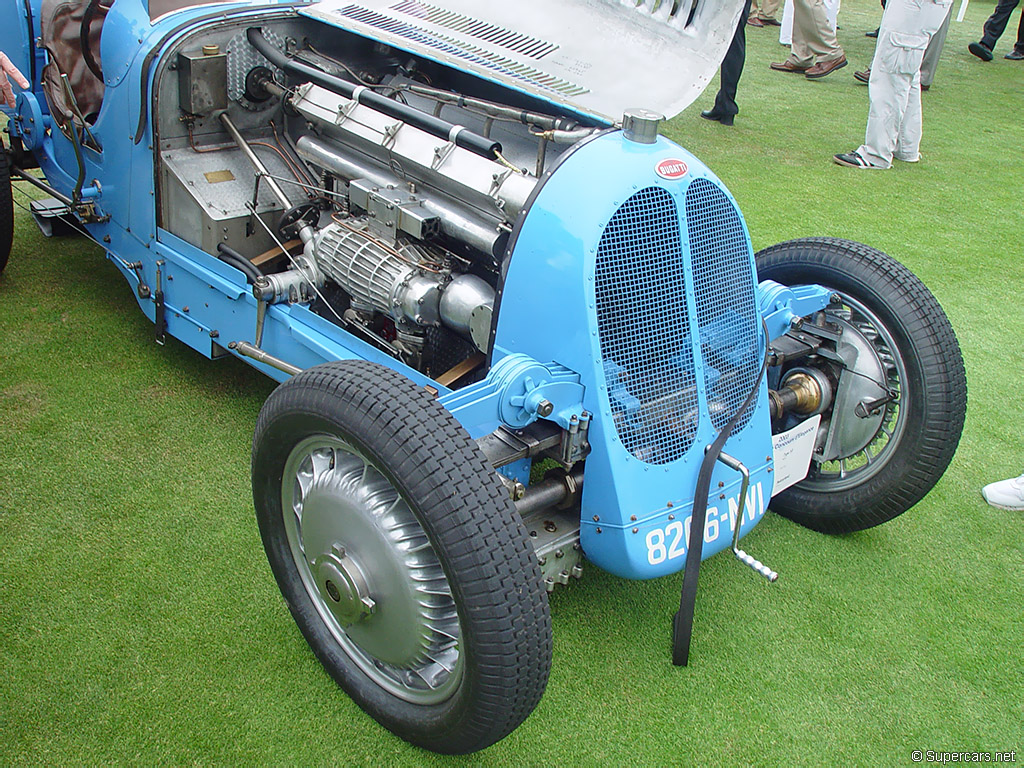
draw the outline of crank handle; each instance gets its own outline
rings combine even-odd
[[[733,551],[736,558],[762,576],[770,582],[775,582],[779,574],[768,567],[742,550],[733,548]]]

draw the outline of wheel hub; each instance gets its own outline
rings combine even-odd
[[[342,626],[347,627],[376,611],[376,601],[372,599],[369,585],[361,568],[340,543],[335,543],[329,552],[315,558],[312,564],[312,571],[328,608]]]
[[[401,698],[422,703],[441,701],[448,697],[461,679],[460,625],[450,587],[431,544],[412,510],[386,477],[354,447],[334,437],[318,434],[299,443],[286,461],[282,495],[286,531],[295,561],[316,611],[344,650],[374,681]]]

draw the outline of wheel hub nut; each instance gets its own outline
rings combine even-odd
[[[312,564],[312,569],[318,588],[326,598],[325,602],[330,611],[342,626],[351,625],[376,611],[376,603],[370,595],[370,589],[364,574],[356,561],[339,545],[334,545],[329,552],[317,557]]]

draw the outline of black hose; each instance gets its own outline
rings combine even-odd
[[[237,268],[245,274],[249,283],[254,283],[259,278],[263,276],[262,271],[255,265],[231,247],[224,243],[220,243],[217,248],[219,258],[226,263]]]
[[[298,61],[279,50],[263,36],[262,28],[252,27],[247,30],[247,38],[251,45],[275,66],[294,75],[304,78],[338,94],[379,111],[388,116],[401,120],[434,136],[454,143],[459,146],[487,159],[494,160],[501,149],[501,144],[471,131],[443,120],[410,106],[379,95],[363,86],[359,86]]]

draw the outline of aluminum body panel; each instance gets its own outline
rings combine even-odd
[[[217,244],[224,241],[249,258],[271,249],[275,244],[264,228],[256,224],[247,228],[251,214],[246,205],[253,197],[255,178],[252,165],[236,147],[226,147],[220,151],[198,154],[189,149],[172,150],[162,153],[161,186],[168,218],[165,224],[168,231],[211,254],[216,253]],[[257,212],[272,229],[283,211],[267,183],[260,184]],[[263,150],[261,159],[274,176],[287,177],[291,174],[282,160],[275,154]],[[298,187],[285,184],[285,190],[294,205],[306,199]]]
[[[555,104],[571,105],[580,112],[608,122],[618,121],[627,108],[644,107],[673,117],[696,99],[713,77],[731,41],[743,5],[742,0],[699,0],[681,3],[622,0],[520,0],[511,4],[470,0],[320,0],[300,13],[472,73]]]

